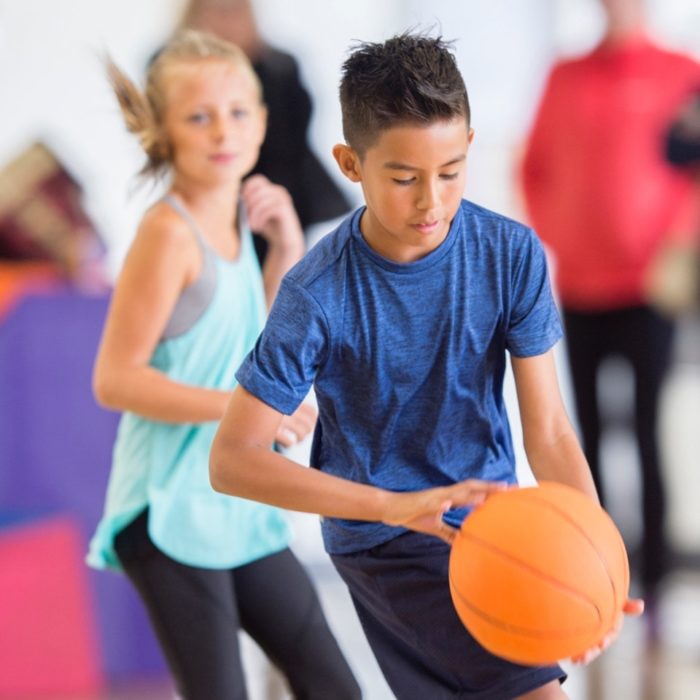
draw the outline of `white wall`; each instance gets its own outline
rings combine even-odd
[[[314,148],[335,173],[329,151],[341,137],[337,89],[341,62],[353,40],[379,40],[410,27],[438,26],[445,37],[453,40],[471,97],[477,136],[471,156],[468,195],[481,203],[512,214],[519,214],[511,177],[512,163],[530,118],[547,67],[555,52],[578,50],[592,44],[601,26],[596,0],[334,0],[258,0],[255,4],[261,31],[270,42],[295,53],[315,104],[312,128]],[[106,50],[137,79],[150,53],[170,33],[186,0],[0,0],[0,93],[2,100],[0,139],[0,166],[35,139],[44,138],[85,186],[87,207],[112,249],[112,269],[117,269],[143,208],[155,195],[147,188],[128,194],[143,158],[132,138],[125,133],[100,65],[100,54]],[[653,18],[661,34],[700,52],[700,4],[693,0],[652,0]],[[359,192],[343,182],[357,202]]]

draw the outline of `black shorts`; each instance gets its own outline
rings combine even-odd
[[[339,573],[348,586],[366,636],[387,681],[398,700],[431,699],[505,700],[517,697],[557,679],[563,682],[567,675],[559,666],[535,667],[514,664],[489,653],[470,635],[459,619],[453,606],[448,585],[449,546],[435,537],[409,532],[371,549],[347,555],[333,555],[332,559]]]

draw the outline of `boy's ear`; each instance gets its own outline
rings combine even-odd
[[[332,153],[342,173],[353,182],[361,182],[360,160],[356,151],[346,144],[336,144],[333,148]]]

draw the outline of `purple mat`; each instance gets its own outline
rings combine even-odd
[[[101,515],[118,415],[99,409],[91,395],[91,371],[108,302],[108,298],[87,296],[63,290],[49,296],[28,296],[0,324],[0,521],[59,513],[70,513],[79,521],[86,544]],[[106,674],[109,679],[122,679],[131,676],[165,674],[165,666],[149,626],[143,607],[122,575],[89,570]],[[47,566],[47,583],[51,582]]]

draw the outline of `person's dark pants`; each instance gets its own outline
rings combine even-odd
[[[147,533],[147,513],[143,513],[116,537],[115,546],[124,570],[143,599],[182,700],[244,700],[247,696],[239,646],[238,630],[245,630],[284,674],[295,698],[326,700],[361,699],[361,691],[328,626],[315,591],[304,570],[289,549],[243,566],[227,570],[204,569],[183,565],[166,556],[153,545]]]
[[[434,537],[410,531],[371,549],[350,554],[332,556],[333,563],[348,587],[366,636],[381,669],[397,700],[510,700],[557,679],[563,680],[566,676],[560,667],[528,667],[514,664],[494,656],[482,648],[467,631],[459,619],[451,600],[448,581],[449,545]]]
[[[604,360],[612,356],[624,358],[631,366],[635,382],[634,427],[642,474],[642,504],[643,530],[641,544],[641,581],[647,593],[652,593],[668,569],[668,549],[664,534],[666,504],[664,483],[657,441],[660,391],[671,364],[674,329],[674,323],[648,306],[593,313],[563,309],[568,356],[583,447],[602,502],[606,501],[600,451],[602,424],[597,385],[598,372]]]

